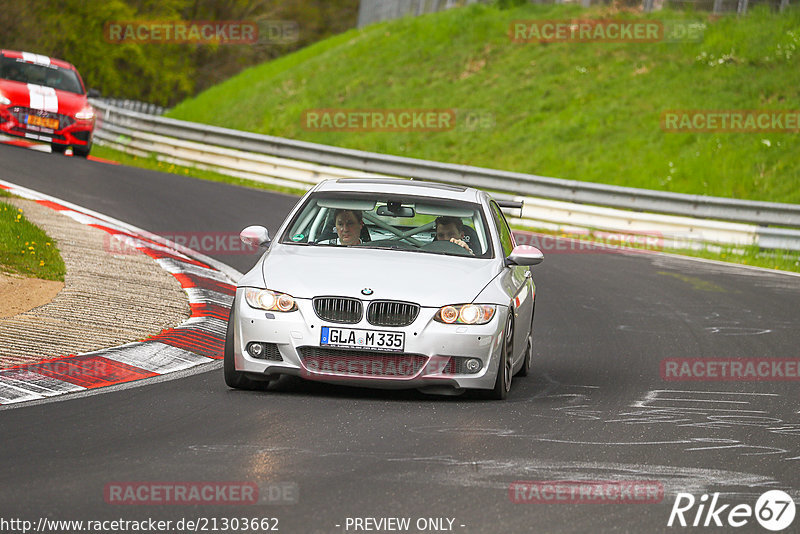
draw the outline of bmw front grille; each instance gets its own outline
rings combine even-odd
[[[370,302],[367,313],[367,321],[371,324],[378,326],[399,327],[410,325],[418,316],[420,309],[419,305],[411,303],[399,301],[378,300]]]
[[[313,299],[314,310],[318,317],[326,321],[337,323],[350,324],[354,324],[359,322],[363,314],[363,306],[361,300],[343,297],[318,297]]]

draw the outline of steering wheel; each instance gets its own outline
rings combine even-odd
[[[421,248],[426,251],[462,255],[467,256],[471,256],[470,252],[461,246],[450,241],[440,240],[435,240]]]

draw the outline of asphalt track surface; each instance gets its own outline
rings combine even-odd
[[[731,527],[666,528],[676,493],[721,494],[719,503],[752,505],[766,489],[784,489],[800,503],[800,392],[797,381],[665,381],[660,372],[664,358],[797,358],[800,345],[800,278],[650,254],[546,253],[545,263],[535,268],[537,291],[534,370],[530,377],[515,379],[507,402],[338,387],[287,379],[263,392],[233,391],[224,386],[221,368],[179,379],[95,395],[0,410],[0,518],[80,520],[215,518],[278,518],[279,532],[365,532],[347,526],[350,518],[450,518],[455,532],[609,532],[732,531]],[[0,145],[0,177],[161,234],[181,232],[236,232],[250,224],[264,224],[273,232],[295,201],[293,197]],[[269,483],[287,483],[299,491],[296,503],[245,505],[117,505],[104,502],[106,484],[134,481],[246,481],[267,489]],[[551,504],[511,503],[508,485],[518,480],[655,481],[664,486],[665,498],[658,504]],[[255,262],[256,256],[210,254],[244,273]],[[767,532],[752,519],[737,532]],[[685,514],[693,522],[697,506]],[[798,531],[799,517],[788,530]]]

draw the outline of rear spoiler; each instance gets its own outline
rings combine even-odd
[[[523,201],[505,200],[496,200],[498,206],[502,208],[517,209],[523,209]]]

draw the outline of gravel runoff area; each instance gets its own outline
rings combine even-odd
[[[50,358],[93,351],[141,340],[182,323],[191,315],[187,296],[176,279],[145,254],[128,248],[124,254],[113,254],[109,245],[114,238],[106,232],[80,223],[50,208],[28,200],[4,197],[3,201],[23,209],[26,218],[43,229],[57,244],[66,267],[65,286],[49,303],[8,318],[0,319],[0,368],[33,363]]]

